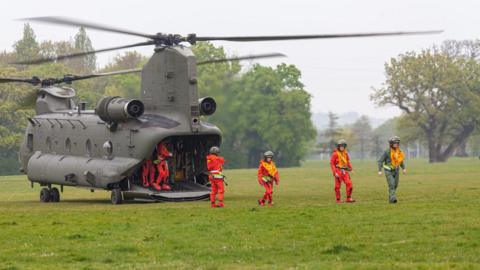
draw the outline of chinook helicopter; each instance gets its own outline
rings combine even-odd
[[[63,191],[64,186],[82,187],[92,191],[99,189],[111,191],[111,203],[120,205],[124,200],[179,201],[200,200],[208,198],[210,191],[205,157],[210,147],[221,145],[221,130],[213,124],[202,121],[201,116],[214,114],[217,105],[212,97],[198,98],[196,66],[228,61],[284,56],[278,53],[221,59],[213,59],[203,62],[197,62],[190,48],[184,45],[204,41],[230,41],[243,42],[390,36],[440,33],[440,31],[392,32],[312,35],[256,36],[229,36],[225,37],[169,34],[147,34],[89,22],[60,17],[37,17],[22,20],[68,26],[80,27],[146,38],[144,42],[47,58],[42,58],[12,63],[24,65],[38,64],[98,53],[141,46],[154,46],[154,53],[142,68],[105,73],[85,75],[67,75],[62,78],[42,79],[35,77],[29,79],[13,78],[0,78],[0,83],[27,83],[38,86],[34,117],[29,118],[23,141],[20,146],[19,157],[22,172],[26,174],[32,186],[35,182],[41,185],[40,202],[60,202],[60,192],[56,185]],[[112,96],[105,97],[98,101],[95,110],[86,110],[85,103],[74,104],[75,90],[67,86],[73,81],[124,74],[141,72],[141,96],[138,100]],[[172,154],[169,164],[171,190],[154,190],[142,185],[142,167],[147,160],[155,159],[160,142],[167,145]]]

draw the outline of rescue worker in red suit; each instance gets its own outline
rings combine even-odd
[[[258,200],[258,204],[263,207],[267,201],[269,206],[273,206],[273,182],[277,185],[279,184],[279,174],[277,169],[273,160],[274,153],[272,151],[268,151],[264,153],[264,159],[260,160],[260,163],[258,168],[258,172],[257,176],[259,184],[265,188],[265,192],[262,198]]]
[[[143,186],[145,187],[149,187],[150,185],[151,179],[154,179],[155,175],[155,168],[153,165],[153,164],[152,160],[149,159],[145,161],[142,167],[142,174]]]
[[[346,151],[347,144],[345,140],[342,139],[337,142],[337,148],[334,150],[330,160],[330,164],[331,168],[335,181],[335,187],[336,203],[342,203],[340,191],[341,183],[344,182],[346,186],[346,197],[347,195],[346,203],[352,203],[356,201],[352,197],[352,182],[349,174],[353,172],[352,164],[351,164],[347,150]]]
[[[211,184],[211,191],[210,195],[211,207],[215,208],[216,207],[224,207],[224,201],[223,203],[224,195],[224,180],[225,176],[223,174],[223,166],[225,162],[223,157],[219,156],[220,150],[218,146],[212,146],[209,151],[209,155],[207,155],[207,169],[209,172],[209,180]],[[218,203],[216,202],[218,198]]]
[[[167,159],[168,158],[172,157],[172,153],[168,149],[165,143],[160,142],[157,146],[157,159],[155,162],[157,169],[158,175],[154,183],[154,178],[151,178],[151,185],[157,190],[170,191],[171,189],[169,182],[169,176],[170,174],[168,166]]]

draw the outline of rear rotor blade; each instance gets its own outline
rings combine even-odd
[[[61,60],[84,56],[92,54],[106,52],[116,50],[129,48],[142,46],[153,45],[155,44],[155,41],[146,41],[148,42],[144,42],[127,45],[121,46],[102,49],[90,51],[76,53],[64,55],[60,55],[55,57],[49,58],[42,58],[30,60],[14,62],[9,64],[17,64],[24,65],[39,64]]]
[[[230,58],[216,59],[209,60],[197,62],[197,65],[202,65],[206,64],[219,63],[232,61],[245,60],[256,59],[269,58],[282,57],[286,57],[286,55],[279,53],[271,53],[267,54],[251,55],[246,56],[234,57]]]
[[[19,20],[26,21],[32,21],[46,23],[51,24],[71,26],[78,27],[82,27],[114,33],[118,33],[136,36],[154,39],[156,35],[152,35],[134,31],[127,30],[110,26],[74,19],[58,16],[49,16],[45,17],[39,17],[23,18]]]
[[[438,34],[443,32],[443,30],[436,30],[432,31],[418,31],[396,32],[384,32],[362,33],[333,34],[313,35],[290,35],[268,36],[238,36],[216,37],[196,37],[195,40],[198,41],[235,41],[239,42],[260,41],[271,41],[288,40],[311,39],[322,39],[345,38],[365,37],[386,36],[392,36],[413,35],[434,34]]]

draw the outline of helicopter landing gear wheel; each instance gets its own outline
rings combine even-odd
[[[111,196],[111,200],[112,204],[117,205],[122,203],[123,202],[123,198],[121,190],[118,188],[114,188],[116,189],[112,189]]]
[[[60,193],[58,189],[56,188],[52,188],[50,191],[50,201],[53,202],[59,202],[60,200]]]
[[[45,203],[50,202],[51,197],[50,190],[47,188],[42,188],[40,194],[40,201]]]

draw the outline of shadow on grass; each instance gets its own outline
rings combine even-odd
[[[342,253],[349,252],[355,252],[355,250],[354,249],[344,245],[334,245],[333,247],[323,251],[322,254],[335,255]]]
[[[66,199],[56,203],[49,202],[47,203],[43,203],[37,200],[14,201],[6,201],[0,202],[0,207],[5,206],[31,206],[32,204],[45,205],[60,205],[64,203],[75,203],[96,204],[111,204],[110,200],[100,199]]]
[[[8,266],[4,268],[0,268],[0,270],[17,270],[21,269],[16,267],[16,266]]]
[[[0,226],[14,226],[18,225],[16,221],[12,221],[10,222],[4,222],[0,223]]]
[[[67,200],[63,200],[59,203],[63,202],[66,203],[85,204],[101,204],[103,205],[108,204],[112,204],[110,200],[106,199],[65,199]],[[121,203],[124,205],[148,204],[155,203],[163,203],[160,201],[151,201],[143,200],[145,201],[139,200],[125,200]]]
[[[73,235],[68,235],[66,238],[70,240],[84,239],[88,237],[85,236],[80,234],[71,234]]]
[[[114,248],[113,251],[117,252],[128,253],[135,253],[139,251],[136,247],[130,246],[119,246],[121,247]]]

